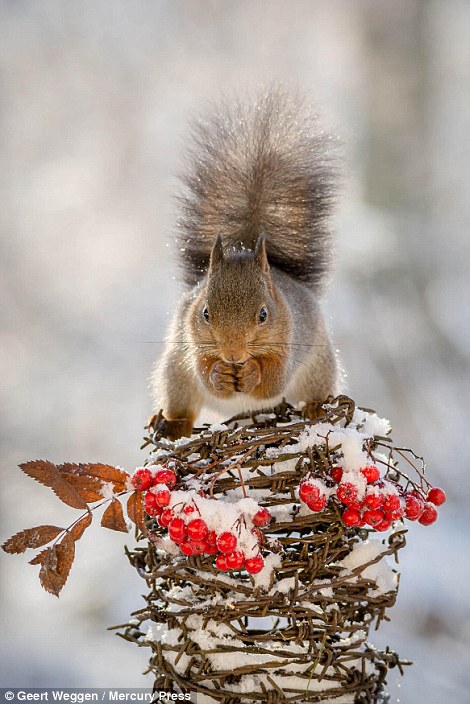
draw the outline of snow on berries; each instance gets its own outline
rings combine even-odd
[[[437,487],[431,487],[427,492],[413,488],[406,491],[395,481],[382,475],[377,465],[369,464],[356,470],[351,469],[347,472],[339,471],[337,466],[332,467],[328,474],[330,486],[325,485],[321,480],[308,477],[300,482],[299,495],[302,502],[315,513],[322,511],[327,502],[327,497],[333,497],[342,508],[342,520],[346,526],[372,529],[378,532],[388,531],[394,522],[405,518],[411,521],[417,521],[421,524],[427,526],[435,522],[438,516],[436,507],[442,505],[446,499],[445,492]],[[323,505],[318,503],[321,496],[324,500]]]
[[[138,468],[134,473],[131,480],[133,486],[135,490],[145,491],[151,487],[153,483],[153,477],[150,471],[146,468]]]
[[[269,524],[271,519],[271,515],[270,511],[266,508],[261,508],[252,518],[253,522],[256,527],[264,527]]]
[[[369,414],[356,412],[356,420],[344,427],[327,423],[319,423],[305,428],[294,443],[283,446],[283,452],[303,453],[320,446],[327,461],[321,468],[307,459],[299,467],[298,499],[305,508],[302,515],[319,514],[326,510],[338,510],[345,528],[382,533],[389,530],[397,520],[415,521],[425,526],[433,524],[438,517],[437,508],[447,500],[442,488],[429,486],[421,474],[418,484],[400,471],[390,456],[377,453],[373,432],[383,437],[388,431],[387,422]],[[165,461],[161,464],[156,463],[137,469],[131,479],[133,488],[144,493],[144,511],[168,536],[183,556],[200,555],[210,560],[218,571],[243,570],[254,576],[263,570],[266,557],[272,549],[269,539],[269,527],[272,522],[288,520],[285,515],[279,518],[275,502],[268,508],[249,496],[245,490],[227,494],[212,495],[212,474],[201,475],[200,470],[192,476],[179,477],[174,460]],[[276,456],[276,448],[266,448],[266,456]],[[256,499],[263,499],[261,490],[255,490]]]
[[[352,426],[340,428],[325,423],[312,426],[299,441],[303,450],[307,440],[315,444],[335,448],[330,459],[331,465],[320,477],[318,470],[307,474],[302,478],[299,488],[299,498],[312,512],[319,513],[328,505],[339,505],[343,522],[348,528],[362,528],[382,532],[390,529],[394,522],[405,519],[418,522],[423,525],[430,525],[437,520],[437,508],[446,501],[445,491],[438,487],[427,487],[423,476],[418,484],[399,472],[395,464],[385,455],[373,455],[371,449],[372,437],[361,431],[366,429],[368,421],[365,415],[362,428]]]
[[[424,504],[424,508],[418,520],[420,524],[425,526],[429,526],[437,520],[438,515],[437,511],[435,507],[432,503],[428,502]]]
[[[328,498],[330,492],[326,484],[321,479],[310,478],[301,482],[299,488],[299,498],[314,512],[320,512],[325,508]]]
[[[376,481],[380,478],[380,472],[377,466],[373,465],[369,465],[360,469],[361,473],[364,477],[368,483],[372,483]]]
[[[207,497],[205,491],[191,483],[196,488],[189,488],[189,483],[180,480],[175,470],[159,465],[151,465],[137,469],[131,480],[132,486],[136,489],[144,492],[144,507],[148,516],[156,519],[159,527],[168,531],[168,536],[184,556],[203,555],[212,556],[217,569],[225,571],[245,569],[252,574],[257,574],[264,567],[264,560],[260,550],[265,537],[261,529],[269,525],[271,518],[270,510],[249,497],[229,502],[213,497]],[[321,497],[319,492],[315,498]]]

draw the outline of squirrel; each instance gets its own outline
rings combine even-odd
[[[317,417],[321,403],[338,392],[338,365],[321,306],[321,295],[331,268],[332,248],[329,218],[336,197],[338,174],[336,139],[318,125],[318,117],[307,108],[303,98],[274,88],[250,104],[223,105],[194,126],[194,144],[182,178],[185,189],[179,199],[182,205],[177,242],[178,254],[188,288],[179,302],[162,356],[152,378],[154,394],[160,433],[171,440],[190,435],[202,407],[212,409],[227,416],[276,405],[284,398],[291,403],[306,402],[311,417]]]

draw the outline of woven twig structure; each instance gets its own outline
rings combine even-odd
[[[298,497],[299,481],[308,474],[327,482],[341,447],[329,446],[327,433],[323,444],[309,445],[300,441],[312,426],[360,429],[359,415],[350,399],[341,396],[325,407],[325,415],[313,421],[303,417],[300,411],[284,403],[271,412],[262,411],[248,419],[234,418],[224,426],[200,429],[196,437],[173,444],[154,437],[151,463],[159,462],[176,467],[183,486],[200,486],[218,501],[248,495],[270,510],[273,518],[269,526],[263,529],[265,568],[258,576],[245,571],[219,572],[211,555],[185,556],[169,548],[165,530],[149,519],[148,544],[128,552],[129,560],[148,584],[147,607],[134,613],[131,621],[120,629],[123,638],[152,649],[149,670],[156,674],[155,688],[195,693],[197,702],[244,703],[324,702],[370,704],[385,701],[384,688],[388,668],[404,665],[392,650],[380,651],[367,642],[371,625],[378,626],[396,599],[399,577],[386,560],[405,546],[404,527],[397,523],[391,533],[370,535],[371,530],[345,527],[338,503],[331,499],[321,514],[305,510]],[[397,469],[390,439],[375,436],[366,442],[369,453],[384,445],[387,453],[380,455],[388,476],[414,481]]]

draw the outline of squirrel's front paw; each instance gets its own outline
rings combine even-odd
[[[251,358],[241,365],[235,365],[221,361],[217,361],[213,366],[210,375],[211,382],[216,392],[224,395],[228,395],[234,392],[246,393],[248,394],[261,382],[261,369],[259,364],[255,359]]]
[[[237,370],[235,366],[220,360],[215,363],[212,368],[210,374],[210,380],[212,385],[217,392],[221,394],[227,395],[237,390],[237,376],[236,374]]]
[[[259,364],[254,358],[250,358],[240,367],[238,367],[237,378],[237,391],[249,394],[261,381],[261,369]]]

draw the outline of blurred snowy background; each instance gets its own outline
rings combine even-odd
[[[223,90],[241,92],[274,79],[298,84],[314,94],[340,127],[348,148],[348,179],[338,218],[338,269],[327,299],[333,330],[348,375],[349,394],[392,420],[395,440],[426,455],[433,482],[448,489],[449,501],[436,527],[411,527],[398,604],[376,638],[416,661],[401,683],[398,674],[389,675],[393,703],[468,703],[470,642],[468,521],[470,436],[465,419],[469,391],[470,315],[469,305],[470,227],[470,5],[467,0],[357,0],[295,0],[156,0],[0,1],[2,183],[0,285],[2,315],[1,344],[2,539],[23,527],[64,520],[74,513],[14,468],[21,461],[38,457],[54,460],[103,461],[132,468],[145,457],[139,450],[144,421],[152,409],[146,383],[178,294],[167,243],[171,241],[177,183],[188,118]],[[130,611],[140,607],[143,586],[123,556],[124,536],[92,528],[81,542],[71,579],[59,601],[41,590],[34,569],[21,557],[2,557],[2,649],[0,664],[2,686],[143,686],[147,654],[106,632],[106,626],[125,621]]]

